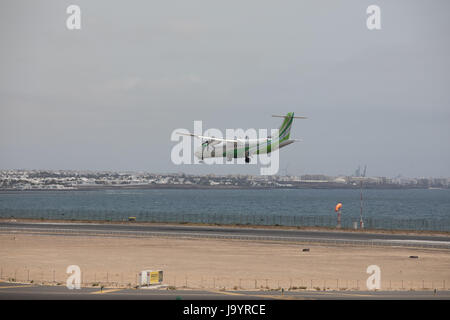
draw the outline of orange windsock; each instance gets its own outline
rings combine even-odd
[[[342,205],[342,203],[338,203],[335,208],[336,213],[337,212],[341,209]]]

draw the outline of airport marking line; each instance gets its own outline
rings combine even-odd
[[[243,294],[235,292],[220,291],[216,290],[206,290],[209,292],[222,294],[227,295],[232,295],[232,296],[234,295],[241,296],[246,294]]]
[[[17,285],[15,286],[0,286],[0,289],[18,288],[25,288],[32,287],[32,285]]]
[[[120,291],[125,289],[104,289],[106,290],[101,290],[90,293],[93,294],[99,294],[110,293]]]
[[[253,294],[241,293],[233,292],[209,290],[209,292],[227,295],[238,296],[246,296],[264,298],[278,299],[287,300],[303,300],[304,298],[299,297],[295,296],[281,295],[271,295]]]
[[[376,238],[360,239],[352,239],[337,237],[338,238],[322,237],[294,236],[243,234],[239,235],[213,232],[212,233],[192,232],[143,231],[125,230],[118,230],[110,231],[103,229],[84,229],[66,228],[52,229],[48,228],[22,227],[18,227],[0,226],[0,234],[8,234],[20,232],[25,232],[26,234],[45,235],[70,235],[75,236],[86,235],[107,237],[122,236],[130,236],[138,238],[147,237],[167,237],[195,239],[199,238],[222,239],[255,241],[285,241],[295,243],[322,243],[339,245],[390,246],[420,247],[423,248],[437,248],[450,249],[450,241],[425,240],[403,239],[380,239]],[[294,230],[285,230],[291,233]]]

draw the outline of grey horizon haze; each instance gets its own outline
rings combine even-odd
[[[278,128],[282,120],[270,115],[292,112],[310,119],[294,121],[290,137],[304,139],[280,150],[280,174],[322,173],[331,175],[352,174],[359,165],[367,165],[370,176],[450,177],[450,18],[450,1],[440,0],[427,2],[418,0],[280,1],[208,1],[204,0],[172,1],[17,1],[5,0],[0,5],[0,169],[60,169],[239,174],[260,174],[258,165],[173,165],[169,155],[175,143],[170,140],[171,133],[180,127],[193,131],[193,120],[203,120],[203,129],[252,128]],[[81,30],[68,30],[66,8],[73,4],[81,7]],[[381,9],[381,30],[367,30],[368,5],[378,5]]]

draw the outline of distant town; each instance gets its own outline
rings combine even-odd
[[[399,176],[394,178],[382,177],[367,177],[358,173],[350,176],[329,176],[321,174],[307,174],[299,176],[281,175],[270,176],[236,175],[190,175],[182,173],[166,174],[159,174],[143,172],[105,172],[58,170],[53,171],[43,170],[0,170],[0,191],[21,190],[81,190],[125,188],[213,188],[221,189],[252,188],[385,188],[450,188],[450,178],[408,178]]]

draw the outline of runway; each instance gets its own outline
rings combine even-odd
[[[64,286],[43,286],[8,283],[1,282],[0,285],[0,300],[337,300],[406,300],[411,299],[416,300],[446,300],[450,299],[450,291],[360,291],[270,291],[240,291],[196,290],[168,290],[164,289],[154,290],[141,289],[99,288],[85,288],[69,290]]]
[[[434,236],[430,235],[402,234],[342,231],[315,231],[284,229],[240,227],[208,226],[174,225],[150,224],[134,224],[128,223],[124,224],[108,223],[76,223],[66,222],[62,223],[42,222],[13,222],[1,221],[0,226],[0,233],[26,233],[76,235],[109,236],[140,237],[151,237],[160,236],[182,238],[208,238],[265,241],[283,241],[307,243],[343,244],[356,245],[418,247],[450,249],[450,237],[441,235]]]

